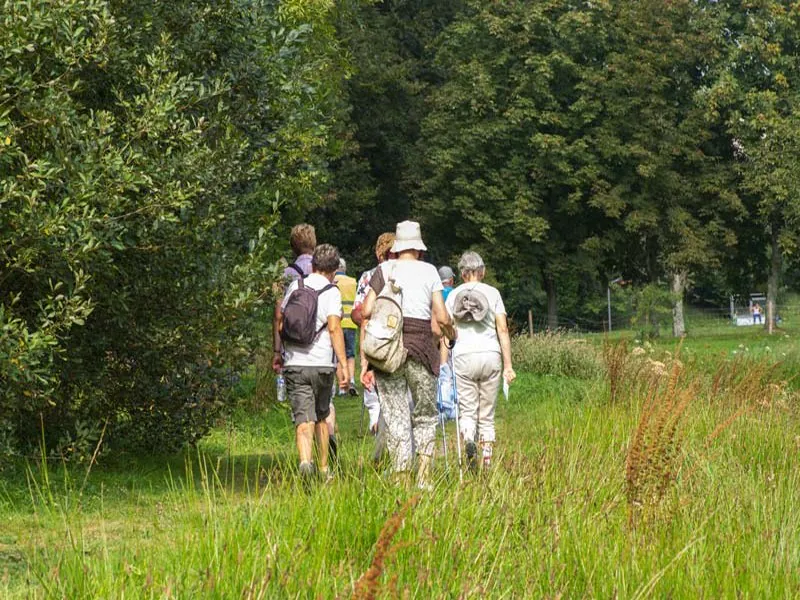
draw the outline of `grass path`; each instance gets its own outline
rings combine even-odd
[[[721,434],[710,448],[703,447],[708,434],[734,410],[732,406],[696,402],[687,412],[684,468],[656,516],[631,528],[624,479],[625,455],[638,418],[638,406],[609,405],[603,381],[524,375],[498,410],[500,444],[496,470],[486,479],[467,478],[460,487],[456,469],[446,472],[438,460],[439,483],[433,493],[421,495],[392,542],[385,544],[384,573],[376,582],[379,597],[549,598],[566,597],[797,597],[800,593],[800,481],[798,458],[800,413],[795,405],[775,404],[744,415]],[[81,496],[84,469],[17,465],[0,472],[0,598],[322,598],[349,597],[359,576],[370,566],[384,522],[415,494],[389,484],[369,463],[372,439],[359,437],[359,403],[349,399],[338,402],[343,457],[341,474],[333,485],[304,492],[295,481],[291,425],[286,412],[236,416],[228,427],[217,430],[194,452],[167,459],[116,458],[96,465]]]

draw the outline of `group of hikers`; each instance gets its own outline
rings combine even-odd
[[[275,307],[272,368],[283,377],[295,427],[300,473],[307,481],[317,477],[329,482],[333,477],[328,457],[336,452],[334,394],[357,396],[355,354],[358,345],[365,407],[369,414],[370,431],[376,435],[376,459],[386,450],[395,479],[411,481],[416,469],[416,485],[422,489],[431,488],[431,471],[443,391],[454,379],[459,431],[470,470],[477,471],[491,466],[495,436],[494,415],[500,388],[515,381],[505,306],[497,289],[483,282],[487,267],[476,252],[466,251],[457,263],[462,283],[455,288],[455,274],[450,267],[437,268],[423,260],[426,249],[418,222],[404,221],[396,225],[396,231],[380,234],[375,246],[376,266],[362,274],[358,281],[346,274],[346,264],[332,244],[316,244],[315,229],[304,223],[292,228],[290,242],[295,259],[284,271],[285,282]]]

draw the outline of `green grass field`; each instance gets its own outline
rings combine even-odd
[[[693,394],[680,423],[670,462],[677,466],[663,496],[642,508],[631,503],[626,482],[626,458],[643,409],[642,397],[610,403],[606,376],[579,378],[524,373],[498,408],[498,444],[495,469],[485,477],[468,476],[459,484],[452,423],[449,428],[450,469],[438,457],[436,490],[423,494],[393,486],[371,462],[372,439],[359,435],[360,402],[348,399],[337,402],[342,452],[341,470],[334,484],[305,491],[296,480],[291,420],[282,408],[258,414],[242,410],[205,440],[197,450],[166,458],[104,457],[87,473],[86,466],[17,462],[0,471],[0,598],[348,598],[378,551],[381,565],[374,582],[377,597],[445,598],[674,597],[796,597],[800,595],[800,415],[793,377],[798,362],[791,330],[769,338],[759,331],[730,330],[686,339],[681,357],[708,387],[720,363],[740,360],[743,372],[774,357],[784,362],[770,372],[781,392],[759,398],[746,411],[734,385],[728,392]],[[651,357],[661,359],[676,346],[671,339],[655,343]],[[379,538],[386,521],[400,527],[393,539]],[[399,510],[406,511],[404,520],[389,518]]]

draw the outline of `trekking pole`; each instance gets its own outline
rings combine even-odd
[[[363,428],[365,405],[363,397],[362,398],[362,402],[360,420],[359,434],[362,438],[364,437]]]
[[[446,437],[444,415],[443,410],[443,402],[441,386],[440,382],[437,381],[438,407],[440,426],[442,431],[443,451],[446,469],[449,469],[448,461]]]
[[[463,471],[460,438],[460,422],[459,418],[460,412],[456,382],[456,377],[452,357],[452,353],[449,359],[449,363],[452,375],[452,388],[454,399],[456,430],[456,440],[458,460],[459,470],[459,482],[463,484]]]

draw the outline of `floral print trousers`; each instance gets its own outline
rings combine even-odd
[[[381,416],[385,422],[386,444],[394,472],[410,471],[414,458],[414,447],[419,455],[432,456],[434,452],[437,421],[436,392],[437,380],[429,370],[415,359],[409,358],[399,370],[392,374],[376,372],[376,379],[381,408]],[[413,411],[409,403],[409,390],[413,401]]]

